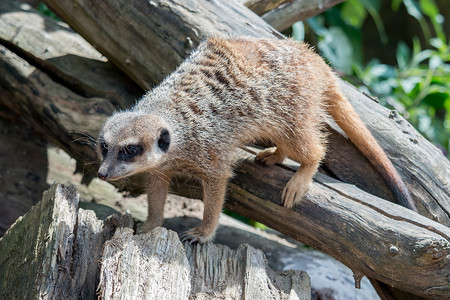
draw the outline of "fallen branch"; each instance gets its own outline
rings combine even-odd
[[[344,1],[345,0],[265,0],[239,0],[239,2],[246,6],[257,14],[261,16],[262,19],[275,28],[280,31],[283,31],[289,28],[293,24],[298,21],[303,21],[324,11]]]
[[[236,171],[229,185],[226,208],[252,219],[261,222],[334,257],[345,264],[357,274],[385,282],[394,287],[425,297],[441,297],[449,293],[450,247],[450,232],[449,228],[419,215],[409,210],[366,193],[349,184],[343,183],[322,174],[316,174],[313,186],[304,199],[291,210],[283,208],[280,203],[281,190],[299,165],[291,161],[284,165],[267,167],[254,163],[253,149],[249,149],[238,154],[242,161]],[[192,181],[175,180],[174,191],[183,196],[201,198],[201,188]]]

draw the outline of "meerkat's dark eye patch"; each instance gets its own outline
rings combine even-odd
[[[119,151],[118,158],[124,161],[129,161],[136,156],[141,154],[143,151],[143,149],[141,145],[128,145],[124,147]]]
[[[158,142],[158,147],[162,150],[160,151],[166,152],[168,151],[170,144],[170,134],[168,130],[164,128],[163,128],[160,133],[160,134],[157,144]]]
[[[108,147],[105,141],[103,139],[100,144],[100,148],[102,156],[104,157],[106,156],[108,151]]]

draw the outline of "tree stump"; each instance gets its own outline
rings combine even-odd
[[[231,299],[310,299],[310,278],[305,272],[297,271],[275,272],[268,267],[264,254],[259,250],[244,244],[236,250],[210,243],[203,245],[182,244],[175,232],[162,228],[157,228],[147,234],[133,235],[133,221],[130,215],[112,216],[104,221],[98,220],[93,211],[78,209],[79,196],[75,187],[70,185],[53,184],[40,201],[29,212],[14,223],[0,240],[0,299],[95,299],[97,286],[102,299],[209,299],[213,297]]]

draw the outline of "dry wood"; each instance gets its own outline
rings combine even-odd
[[[98,220],[92,211],[77,210],[79,197],[75,186],[54,184],[44,194],[41,201],[36,204],[29,212],[14,223],[0,240],[0,299],[94,299],[98,282],[100,266],[99,262],[104,241],[109,239],[118,227],[130,227],[134,224],[130,215],[119,217],[113,216],[104,222]]]
[[[279,31],[283,31],[289,28],[293,24],[298,21],[303,21],[324,11],[344,1],[344,0],[288,0],[239,0],[239,2],[243,4],[260,16],[265,21]]]
[[[62,148],[79,162],[79,169],[89,174],[95,174],[96,156],[92,148],[92,142],[87,137],[97,135],[105,118],[118,108],[131,105],[143,92],[137,86],[81,37],[64,24],[41,15],[27,6],[15,1],[0,1],[0,69],[2,73],[0,80],[0,103],[3,111],[9,111],[22,118],[34,129],[41,132],[56,144]]]
[[[32,208],[28,214],[18,220],[5,234],[0,241],[0,299],[27,299],[49,297],[50,299],[67,298],[67,290],[53,284],[55,282],[70,282],[67,271],[70,267],[70,260],[65,260],[72,255],[73,243],[73,229],[75,225],[78,206],[77,195],[73,186],[65,187],[55,185],[43,197],[42,201]]]
[[[291,161],[282,166],[267,167],[253,163],[254,157],[250,152],[242,150],[239,154],[242,161],[229,185],[226,208],[263,223],[334,257],[356,272],[389,284],[394,287],[427,297],[442,297],[450,292],[450,229],[404,208],[380,199],[358,189],[352,185],[340,182],[322,174],[316,174],[313,186],[305,198],[291,210],[280,207],[280,193],[285,184],[291,177],[298,165]],[[177,180],[175,189],[179,194],[191,197],[201,197],[201,188],[190,181]]]
[[[286,3],[292,1],[280,0],[238,0],[236,1],[240,3],[247,7],[255,13],[259,15],[261,15],[278,7]]]
[[[219,299],[310,299],[310,283],[308,275],[304,272],[292,271],[278,273],[269,269],[263,253],[247,245],[242,245],[235,251],[225,246],[215,245],[211,243],[203,245],[182,245],[176,233],[162,228],[157,228],[146,234],[134,236],[131,229],[118,230],[111,240],[106,242],[102,258],[101,280],[99,287],[101,299],[209,299],[213,297]]]
[[[172,72],[176,66],[180,64],[187,55],[193,51],[200,41],[209,36],[218,34],[260,35],[262,31],[265,36],[272,36],[279,35],[275,30],[245,7],[231,0],[217,1],[207,1],[185,0],[165,1],[159,0],[153,1],[131,0],[124,6],[122,1],[98,1],[94,2],[87,0],[65,1],[53,1],[44,1],[73,28],[95,46],[103,54],[110,59],[144,89],[150,89],[163,78]],[[117,12],[123,17],[118,18]]]
[[[112,216],[104,222],[97,219],[93,211],[78,210],[78,194],[75,187],[54,184],[44,195],[42,200],[12,226],[0,240],[0,299],[94,299],[98,285],[102,299],[208,299],[212,296],[230,299],[310,299],[310,281],[306,272],[292,271],[277,273],[268,268],[264,254],[250,246],[242,246],[236,251],[224,246],[209,245],[182,245],[176,233],[160,227],[145,235],[133,236],[133,221],[130,215]]]

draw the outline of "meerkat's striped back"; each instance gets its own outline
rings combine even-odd
[[[324,120],[329,116],[333,117],[353,142],[377,169],[388,184],[400,203],[415,210],[414,204],[401,178],[388,158],[340,90],[336,76],[328,65],[305,44],[290,40],[276,40],[242,37],[229,39],[211,38],[201,44],[196,51],[157,87],[145,95],[135,107],[129,111],[112,117],[105,126],[103,135],[105,144],[119,145],[117,152],[128,159],[127,165],[115,168],[117,177],[121,175],[120,170],[127,170],[122,176],[134,172],[147,172],[154,175],[149,182],[149,205],[155,208],[154,200],[158,203],[156,211],[150,210],[145,228],[150,229],[159,225],[168,185],[162,178],[168,178],[180,173],[198,177],[203,182],[205,209],[202,225],[187,232],[184,238],[200,242],[212,239],[223,202],[227,181],[232,173],[236,148],[256,140],[266,139],[271,141],[278,147],[264,150],[257,155],[257,160],[269,164],[278,163],[289,157],[300,162],[301,166],[285,187],[281,196],[284,206],[290,207],[300,200],[307,191],[314,175],[325,153],[327,142],[323,128]],[[139,149],[130,157],[127,151],[119,149]],[[127,148],[123,140],[135,142]],[[113,128],[118,138],[114,140]],[[103,179],[108,177],[102,173]]]

